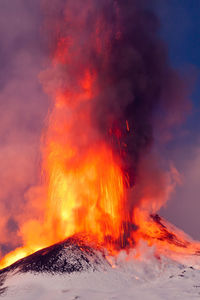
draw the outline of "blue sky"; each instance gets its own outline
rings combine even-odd
[[[200,2],[199,0],[169,0],[167,1],[160,1],[161,4],[157,4],[157,10],[161,19],[162,28],[161,30],[161,34],[167,43],[168,44],[170,57],[173,65],[181,69],[185,68],[192,69],[193,67],[194,76],[196,75],[200,80],[200,75],[199,71],[200,67]],[[193,93],[193,99],[196,105],[198,105],[198,97],[200,93],[200,87],[196,87]]]
[[[166,0],[162,1],[157,1],[156,10],[160,17],[161,23],[161,35],[168,47],[170,59],[173,66],[178,69],[180,73],[185,79],[191,90],[190,96],[193,104],[192,110],[188,116],[186,121],[176,133],[173,140],[166,146],[165,153],[181,174],[182,182],[176,189],[165,209],[160,210],[163,215],[195,238],[200,240],[200,220],[199,216],[200,206],[200,144],[200,139],[199,135],[200,125],[199,119],[200,115],[200,104],[199,100],[200,96],[200,8],[200,0]]]

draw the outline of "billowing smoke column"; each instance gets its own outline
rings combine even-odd
[[[165,51],[157,36],[158,25],[157,20],[154,16],[142,9],[141,5],[136,4],[132,1],[110,1],[109,6],[104,2],[101,8],[103,17],[103,22],[109,31],[109,40],[104,43],[101,54],[94,53],[94,62],[98,70],[98,83],[100,87],[100,92],[95,102],[93,115],[94,121],[102,134],[112,146],[113,151],[119,155],[121,159],[121,166],[127,177],[128,185],[131,186],[136,182],[138,164],[142,155],[148,150],[152,143],[153,137],[153,121],[154,115],[160,103],[162,90],[166,81],[171,74],[167,65]],[[100,27],[100,31],[103,36],[104,29]]]
[[[165,173],[159,168],[158,157],[151,153],[155,133],[166,133],[166,129],[180,120],[184,111],[187,107],[182,83],[175,72],[170,68],[165,48],[159,37],[159,23],[156,17],[146,8],[150,1],[98,0],[43,0],[43,9],[45,13],[45,24],[43,32],[51,53],[51,62],[48,68],[39,75],[45,91],[53,98],[43,136],[42,152],[43,156],[42,173],[44,180],[42,187],[36,190],[35,207],[38,207],[38,216],[21,223],[20,232],[24,246],[13,254],[19,258],[74,234],[83,233],[91,236],[108,249],[115,250],[134,245],[153,224],[145,219],[149,214],[158,210],[166,200],[172,187]],[[10,260],[6,258],[2,265],[10,264]],[[42,191],[39,197],[37,191]],[[147,213],[141,214],[145,209]]]
[[[90,114],[99,138],[106,139],[112,148],[113,152],[120,157],[122,169],[127,176],[127,183],[130,187],[136,182],[137,170],[140,158],[149,148],[153,141],[153,133],[156,116],[159,112],[165,117],[166,110],[172,109],[171,113],[178,119],[185,104],[184,98],[180,99],[180,95],[175,95],[174,86],[180,87],[180,82],[173,70],[170,68],[164,44],[159,40],[159,22],[155,15],[145,9],[147,1],[143,2],[135,1],[94,1],[72,1],[53,1],[51,7],[46,6],[48,18],[47,26],[50,32],[51,46],[56,46],[55,53],[62,66],[59,79],[62,91],[68,93],[69,88],[78,89],[79,79],[83,78],[88,69],[88,80],[92,78],[94,83]],[[95,138],[91,134],[91,141]]]
[[[67,97],[71,97],[70,104],[77,101],[71,91],[78,92],[84,87],[88,91],[89,101],[82,102],[74,114],[75,119],[79,111],[88,115],[90,122],[87,127],[80,118],[72,127],[73,140],[79,148],[79,157],[88,147],[92,147],[103,140],[112,150],[124,175],[124,181],[127,188],[137,185],[137,178],[141,161],[151,149],[154,137],[154,130],[157,126],[165,130],[175,123],[180,121],[183,113],[187,107],[187,102],[184,97],[185,89],[179,78],[169,64],[166,47],[159,37],[159,22],[157,18],[148,8],[148,1],[122,1],[118,0],[100,1],[91,0],[74,2],[75,1],[53,1],[51,6],[45,5],[47,16],[46,27],[50,34],[50,45],[56,66],[51,75],[47,75],[44,81],[48,91],[55,93],[55,87],[50,86],[54,82],[58,90]],[[133,198],[129,201],[136,202]]]

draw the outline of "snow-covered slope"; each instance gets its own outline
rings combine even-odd
[[[100,251],[91,250],[89,246],[78,244],[74,241],[72,245],[64,243],[65,247],[56,252],[62,267],[63,261],[70,261],[71,265],[76,265],[78,260],[82,267],[79,269],[61,272],[57,272],[45,269],[27,270],[23,271],[20,267],[8,268],[1,273],[1,298],[8,300],[52,300],[56,299],[61,300],[67,299],[72,300],[78,299],[89,300],[106,300],[117,299],[124,300],[129,299],[146,300],[181,299],[179,300],[200,299],[200,271],[197,267],[198,256],[191,256],[185,265],[164,256],[156,256],[154,247],[147,247],[146,243],[141,243],[140,248],[140,252],[144,254],[135,260],[135,249],[131,250],[127,255],[124,250],[115,258],[108,257],[108,261]],[[52,253],[52,248],[50,247],[47,252],[38,253],[45,255]],[[37,261],[39,261],[39,257],[37,252]]]
[[[4,277],[12,272],[19,273],[33,272],[31,273],[47,273],[56,274],[69,273],[85,271],[89,269],[93,270],[99,270],[104,266],[108,265],[108,261],[106,260],[105,255],[102,249],[93,246],[91,242],[87,241],[87,237],[79,236],[78,235],[69,238],[63,241],[38,251],[24,258],[19,260],[10,266],[0,270],[0,277]]]
[[[7,300],[11,299],[20,300],[40,300],[69,299],[73,300],[78,299],[90,300],[127,299],[149,300],[174,299],[186,300],[193,299],[200,299],[200,271],[190,266],[185,266],[172,261],[166,260],[164,257],[160,262],[153,258],[147,262],[132,261],[126,262],[126,258],[123,254],[119,261],[119,265],[115,268],[105,268],[105,270],[97,271],[90,270],[68,274],[62,274],[53,275],[45,273],[41,274],[25,273],[12,274],[10,273],[2,287],[4,289],[1,297]]]

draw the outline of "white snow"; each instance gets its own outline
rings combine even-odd
[[[154,248],[150,248],[144,252],[143,256],[136,259],[133,258],[134,254],[134,250],[127,255],[123,250],[116,259],[110,258],[113,263],[113,268],[107,268],[103,271],[75,273],[68,275],[51,275],[45,274],[35,275],[30,273],[9,275],[3,287],[9,287],[1,297],[7,300],[66,300],[64,299],[74,300],[78,299],[83,300],[127,300],[131,299],[142,300],[181,300],[200,299],[200,270],[196,268],[198,257],[190,257],[190,261],[185,265],[164,256],[159,258],[154,255]]]

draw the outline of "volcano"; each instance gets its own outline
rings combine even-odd
[[[118,256],[109,256],[107,251],[101,247],[97,247],[96,244],[83,235],[77,235],[38,251],[24,258],[19,260],[10,266],[0,270],[0,295],[8,300],[36,299],[50,299],[54,300],[73,299],[81,299],[85,300],[102,299],[136,299],[152,300],[174,299],[175,292],[177,300],[199,299],[200,289],[199,283],[200,275],[197,265],[199,261],[199,254],[197,250],[189,255],[189,259],[183,263],[183,258],[181,250],[176,259],[168,257],[151,247],[143,245],[139,251],[142,255],[141,259],[136,258],[136,249],[123,250]],[[157,236],[157,241],[166,243],[169,250],[169,243],[179,249],[184,249],[186,253],[190,245],[190,241],[183,242],[176,235],[171,233],[171,229],[166,225],[166,221],[157,215],[153,215],[149,217],[159,232]],[[148,241],[153,237],[148,236]]]
[[[48,0],[41,0],[43,15],[42,38],[46,54],[41,72],[37,77],[49,101],[41,132],[40,147],[41,151],[38,166],[38,181],[31,177],[30,185],[22,189],[24,194],[20,203],[13,201],[14,218],[6,207],[8,214],[1,220],[2,232],[2,254],[6,255],[0,259],[0,273],[1,293],[9,299],[73,299],[149,299],[149,290],[152,290],[153,299],[163,299],[162,288],[178,287],[177,280],[188,278],[187,290],[193,285],[192,294],[184,290],[185,294],[196,297],[200,292],[197,282],[200,277],[198,273],[200,249],[200,242],[194,241],[184,233],[158,215],[160,209],[164,206],[179,181],[179,173],[162,150],[169,140],[173,138],[172,134],[184,119],[189,105],[184,87],[185,83],[176,70],[171,66],[165,43],[161,39],[158,16],[152,11],[150,1],[128,0],[52,0],[50,5]],[[169,295],[169,299],[173,299],[174,291]],[[17,177],[21,183],[21,173]],[[183,280],[179,288],[183,290]]]
[[[26,257],[21,259],[7,267],[0,270],[0,275],[2,278],[10,273],[25,273],[30,272],[35,274],[38,273],[61,274],[70,274],[75,272],[96,271],[102,271],[112,266],[107,258],[109,255],[108,251],[101,246],[98,247],[88,236],[77,234],[58,243],[40,250]],[[182,239],[177,235],[175,230],[167,226],[166,221],[157,214],[149,217],[152,221],[156,235],[146,233],[146,234],[142,237],[148,241],[152,240],[152,244],[158,243],[158,246],[163,244],[166,245],[175,247],[176,252],[183,252],[199,256],[200,254],[200,247],[190,249],[193,244],[191,241]],[[125,249],[126,251],[130,251],[130,249]]]
[[[101,248],[92,247],[90,243],[88,243],[86,239],[81,236],[74,236],[56,244],[38,251],[16,262],[10,266],[0,270],[0,276],[8,274],[10,272],[24,273],[28,272],[39,273],[44,273],[57,274],[79,272],[90,270],[95,271],[100,270],[109,265],[109,264],[105,257],[105,254]]]
[[[172,170],[159,159],[158,151],[162,133],[158,129],[161,117],[164,132],[171,132],[172,123],[176,126],[176,121],[170,121],[173,114],[180,123],[182,107],[187,107],[186,96],[176,97],[183,87],[183,83],[177,72],[170,66],[166,48],[160,37],[157,15],[147,12],[149,8],[143,1],[101,0],[76,0],[53,0],[53,4],[49,5],[47,0],[43,0],[44,18],[44,41],[48,42],[47,67],[39,74],[40,82],[50,101],[44,128],[41,133],[41,163],[39,167],[41,176],[37,185],[31,188],[23,213],[19,212],[16,223],[9,225],[18,229],[14,246],[6,235],[4,242],[9,244],[13,250],[1,258],[0,267],[6,267],[21,258],[26,257],[43,248],[57,243],[63,240],[83,233],[95,239],[96,243],[113,255],[122,250],[134,248],[142,238],[151,246],[155,244],[160,248],[169,247],[172,252],[188,251],[193,254],[197,246],[188,242],[184,234],[166,226],[156,214],[168,199],[177,181],[175,170]],[[26,258],[23,262],[24,268],[33,267],[34,263],[28,263]],[[40,262],[39,258],[34,268],[39,268]],[[78,240],[70,241],[74,247]],[[49,265],[41,263],[44,269]],[[11,223],[4,220],[5,225]],[[31,259],[37,259],[35,255]]]
[[[77,272],[98,271],[105,271],[111,265],[106,258],[103,249],[91,245],[91,242],[88,242],[86,237],[80,236],[74,236],[63,241],[53,245],[45,248],[32,254],[24,258],[19,260],[10,266],[0,270],[0,284],[1,286],[5,284],[7,279],[10,276],[27,273],[38,274],[49,274],[53,275],[58,274],[69,274]],[[4,294],[8,289],[4,287],[0,289],[0,294]]]

